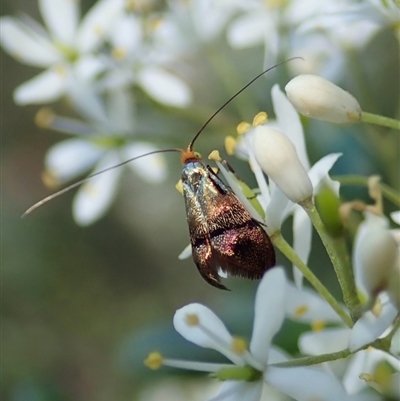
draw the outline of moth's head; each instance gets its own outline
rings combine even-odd
[[[181,161],[183,165],[187,164],[189,162],[197,161],[201,161],[201,155],[197,152],[196,152],[189,148],[185,149],[187,150],[182,150],[181,155]]]

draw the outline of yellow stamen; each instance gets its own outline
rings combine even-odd
[[[62,77],[64,77],[66,74],[66,70],[64,66],[62,65],[56,65],[54,68],[56,73]]]
[[[325,322],[322,320],[316,320],[311,323],[311,327],[314,332],[319,332],[323,330],[326,326]]]
[[[220,156],[218,151],[216,150],[214,150],[209,154],[208,159],[211,160],[220,161],[223,159]]]
[[[266,112],[260,112],[254,117],[253,122],[253,126],[256,127],[265,123],[268,121],[268,117]]]
[[[151,352],[148,356],[144,361],[145,366],[149,367],[150,369],[155,370],[159,369],[163,363],[163,359],[162,355],[158,352]]]
[[[234,154],[237,143],[236,139],[232,136],[228,136],[226,137],[225,138],[225,148],[228,155],[232,155]]]
[[[114,59],[118,61],[125,59],[127,52],[125,48],[121,47],[116,47],[112,49],[111,54]]]
[[[214,167],[212,167],[211,170],[216,174],[218,174],[219,170],[218,168]]]
[[[183,195],[183,187],[182,180],[179,180],[175,186],[176,190],[182,195]]]
[[[55,117],[55,115],[51,109],[49,108],[41,108],[36,114],[34,120],[37,126],[41,128],[49,128],[53,122]]]
[[[231,348],[235,353],[240,355],[247,351],[247,344],[245,340],[239,337],[233,337],[232,341]]]
[[[104,33],[104,29],[101,25],[98,25],[94,26],[94,33],[98,36],[102,36]]]
[[[190,326],[197,326],[201,323],[200,322],[198,315],[194,314],[187,314],[185,317],[185,323]]]
[[[367,382],[373,382],[374,380],[374,379],[373,375],[367,373],[363,373],[359,375],[359,378]]]
[[[247,122],[242,122],[237,125],[236,130],[239,135],[241,135],[247,132],[251,127],[251,125]]]
[[[375,317],[379,317],[382,311],[382,304],[380,300],[378,299],[377,299],[372,309],[372,312]]]
[[[57,189],[60,185],[60,183],[55,174],[54,174],[49,170],[44,170],[41,175],[41,179],[45,186],[48,188],[53,190]]]
[[[299,307],[295,309],[294,314],[296,317],[300,317],[304,315],[308,310],[309,309],[307,305],[303,305],[299,306]]]

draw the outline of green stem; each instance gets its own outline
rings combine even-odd
[[[369,177],[362,176],[356,175],[347,175],[345,176],[333,176],[332,179],[339,181],[343,185],[358,185],[368,187],[368,181]],[[387,185],[383,183],[379,183],[380,188],[384,197],[396,205],[400,207],[400,193],[394,189]]]
[[[349,280],[350,273],[348,268],[340,256],[332,239],[327,232],[316,208],[310,197],[300,204],[304,209],[306,211],[319,235],[325,247],[329,257],[332,263],[336,274],[338,278],[338,281],[342,291],[344,301],[347,307],[353,312],[355,312],[350,308],[354,305],[354,300],[356,296],[354,281]]]
[[[344,311],[342,307],[339,303],[332,295],[329,291],[320,281],[309,268],[306,264],[304,264],[300,258],[294,250],[286,241],[283,237],[280,231],[278,231],[272,234],[271,239],[276,247],[300,270],[303,275],[318,292],[329,304],[336,313],[340,316],[343,321],[347,326],[351,327],[353,326],[353,322],[349,315]]]
[[[357,321],[361,315],[361,311],[360,300],[358,296],[354,275],[346,245],[344,236],[341,236],[332,238],[333,245],[337,251],[340,259],[343,263],[344,267],[343,272],[343,277],[347,285],[349,298],[348,300],[349,304],[348,305],[349,309],[353,322]]]
[[[353,353],[348,349],[332,353],[317,355],[319,356],[311,356],[299,358],[295,359],[270,365],[276,367],[289,367],[304,366],[308,366],[336,360],[345,358],[349,356]]]
[[[400,130],[400,121],[390,118],[375,114],[366,112],[362,112],[362,114],[361,121],[365,123],[370,123],[390,128],[398,130]]]

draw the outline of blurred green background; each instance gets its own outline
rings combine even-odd
[[[16,86],[35,75],[38,70],[18,63],[1,51],[2,211],[2,399],[15,401],[136,400],[143,387],[157,382],[167,369],[154,373],[146,369],[141,362],[154,348],[171,357],[214,359],[218,356],[192,346],[179,338],[172,328],[172,318],[176,309],[190,302],[201,302],[212,308],[237,335],[248,336],[251,331],[253,299],[257,283],[231,278],[226,282],[232,292],[221,292],[206,284],[200,277],[191,259],[180,261],[176,257],[189,242],[183,200],[174,187],[180,176],[180,165],[176,154],[168,155],[169,177],[163,184],[155,186],[144,183],[127,171],[114,206],[106,217],[88,228],[78,227],[71,218],[71,202],[74,192],[64,195],[21,221],[20,216],[32,204],[49,194],[40,179],[45,151],[53,144],[64,138],[61,134],[39,129],[33,122],[38,106],[17,107],[12,100],[12,93]],[[162,143],[184,147],[209,114],[262,69],[262,49],[232,51],[222,39],[185,61],[186,78],[194,93],[196,113],[177,113],[146,102],[147,117],[142,119],[156,139],[163,132]],[[334,168],[334,173],[380,174],[387,183],[399,189],[398,136],[385,129],[370,127],[335,127],[318,121],[307,121],[306,138],[311,163],[330,152],[345,153]],[[399,106],[399,63],[398,45],[391,32],[383,31],[361,53],[353,53],[351,62],[357,73],[351,71],[338,83],[358,97],[364,110],[395,117]],[[236,111],[249,95],[257,100],[259,109],[246,111],[248,120],[260,109],[271,113],[270,88],[277,81],[283,88],[288,79],[287,69],[283,68],[268,75],[250,88],[236,103],[228,106],[198,141],[197,150],[206,155],[214,148],[222,150],[224,135],[233,133],[241,118]],[[322,280],[338,294],[336,282],[320,243],[316,239],[310,264]],[[2,15],[25,13],[40,21],[36,1],[6,0],[2,2]],[[233,73],[229,89],[223,82],[210,61],[213,55],[227,61]],[[247,165],[235,159],[228,159],[241,177],[255,184]],[[367,198],[365,188],[343,188],[344,198]],[[294,338],[279,337],[277,342],[291,352],[296,352]],[[61,102],[54,107],[60,112],[69,113],[67,104]],[[290,221],[285,224],[284,233],[290,239]],[[83,0],[82,9],[87,10],[92,2]],[[302,330],[296,324],[292,330]],[[279,254],[279,262],[286,262]]]

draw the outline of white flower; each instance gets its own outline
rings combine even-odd
[[[304,74],[294,78],[287,84],[285,88],[288,98],[298,111],[305,116],[339,124],[349,124],[361,121],[362,110],[357,100],[350,94],[326,79],[315,75],[310,75]]]
[[[44,158],[48,177],[59,185],[68,181],[92,169],[92,174],[118,164],[127,160],[158,149],[150,143],[138,141],[131,142],[129,136],[134,130],[134,122],[132,118],[132,100],[129,93],[121,89],[115,89],[109,93],[109,103],[107,109],[98,98],[87,103],[88,109],[86,115],[91,124],[52,115],[39,116],[39,120],[45,119],[46,127],[80,136],[77,138],[67,139],[51,147]],[[79,190],[73,202],[73,213],[75,221],[81,225],[89,225],[102,217],[111,205],[115,196],[123,169],[118,168],[92,178],[83,184]],[[155,154],[128,164],[135,173],[148,182],[158,183],[166,177],[166,168],[163,155]],[[98,111],[91,106],[97,104]],[[85,110],[80,108],[81,113]]]
[[[376,312],[377,316],[371,316],[372,312],[358,320],[352,329],[343,326],[340,319],[327,303],[313,290],[304,288],[300,291],[288,283],[286,310],[287,316],[294,320],[304,323],[310,323],[313,330],[300,335],[298,345],[302,353],[315,356],[327,353],[341,352],[347,348],[354,351],[372,342],[382,335],[393,321],[397,313],[393,306],[382,298],[382,308]],[[359,376],[368,375],[374,376],[378,364],[386,360],[395,370],[400,371],[400,361],[391,355],[378,349],[370,347],[365,350],[361,350],[352,356],[345,359],[324,363],[326,368],[342,377],[345,388],[351,394],[359,393],[367,387],[367,383]],[[338,325],[337,327],[327,327],[328,323]]]
[[[124,15],[119,19],[117,27],[113,31],[110,39],[115,66],[106,74],[99,86],[106,88],[114,88],[119,86],[123,87],[132,83],[136,84],[155,100],[166,105],[177,107],[185,107],[189,105],[192,95],[189,87],[173,70],[173,63],[178,54],[170,54],[157,42],[158,36],[145,34],[143,24],[146,23],[134,14]]]
[[[249,350],[243,347],[243,341],[232,337],[222,322],[211,310],[200,304],[190,304],[178,310],[174,317],[174,325],[176,329],[183,337],[201,347],[215,349],[227,357],[235,365],[219,364],[173,360],[167,359],[161,362],[166,365],[188,369],[221,373],[221,369],[225,369],[236,365],[239,368],[249,368],[253,373],[252,381],[239,381],[227,380],[223,385],[218,396],[211,399],[215,401],[219,400],[242,401],[259,401],[262,394],[264,383],[299,401],[326,400],[347,400],[347,394],[335,377],[318,369],[298,367],[282,368],[270,366],[274,363],[284,361],[285,357],[271,346],[272,339],[279,330],[284,319],[284,307],[286,296],[286,281],[284,272],[282,268],[276,267],[267,272],[260,283],[256,295],[254,324]]]
[[[95,52],[104,39],[108,36],[116,21],[118,16],[123,12],[124,0],[101,0],[95,4],[78,26],[79,13],[78,2],[69,0],[39,0],[39,7],[44,21],[48,29],[48,33],[35,22],[29,19],[21,20],[11,17],[2,17],[0,21],[2,30],[1,41],[3,48],[18,60],[28,65],[47,68],[44,72],[16,88],[14,95],[15,102],[19,104],[40,103],[54,101],[64,94],[68,94],[71,86],[93,79],[99,73],[107,67],[103,61]]]

